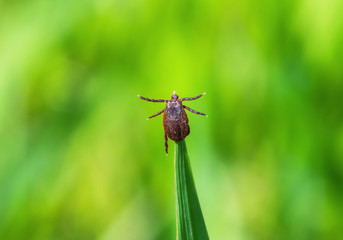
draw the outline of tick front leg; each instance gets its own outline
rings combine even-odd
[[[166,132],[164,136],[165,138],[165,147],[166,155],[168,155],[168,138],[166,134]]]
[[[151,99],[143,97],[139,95],[136,95],[143,100],[149,101],[152,102],[167,102],[167,100],[159,99]]]
[[[191,112],[199,115],[203,115],[207,117],[209,116],[205,114],[194,110],[188,107],[183,105],[183,107]]]
[[[165,109],[164,109],[159,112],[147,118],[148,121],[149,119],[157,116],[164,112]]]
[[[201,94],[195,97],[189,98],[182,98],[179,100],[183,101],[186,101],[195,100],[206,94],[207,93],[202,93],[204,94]]]

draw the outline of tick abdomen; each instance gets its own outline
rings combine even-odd
[[[177,101],[178,102],[168,102],[164,113],[163,124],[166,135],[171,139],[175,141],[179,141],[183,140],[186,136],[188,136],[190,131],[188,123],[188,119],[183,107],[182,104]]]
[[[177,121],[164,121],[164,126],[165,132],[168,137],[174,141],[179,141],[183,140],[186,136],[188,136],[190,131],[189,127],[188,122],[181,122],[181,123]]]

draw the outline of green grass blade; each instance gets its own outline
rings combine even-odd
[[[182,240],[202,240],[209,239],[205,223],[197,194],[190,163],[189,158],[187,152],[185,140],[181,140],[183,141],[175,142],[175,152],[174,161],[175,179],[176,195],[177,239]]]

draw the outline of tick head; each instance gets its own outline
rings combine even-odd
[[[172,96],[171,97],[171,101],[175,102],[176,101],[179,99],[179,96],[175,94],[177,93],[174,91]]]

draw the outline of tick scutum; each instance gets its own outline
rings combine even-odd
[[[163,110],[149,117],[147,120],[151,118],[155,117],[163,113],[163,124],[165,136],[165,150],[168,155],[168,142],[167,144],[168,138],[174,141],[180,141],[184,139],[188,136],[190,132],[190,128],[188,124],[188,118],[186,113],[184,109],[186,109],[196,114],[203,115],[207,116],[207,115],[196,111],[182,104],[183,101],[187,101],[196,100],[206,93],[204,93],[192,98],[183,98],[179,99],[178,95],[174,91],[172,96],[170,100],[156,99],[151,99],[143,97],[138,95],[142,100],[153,102],[165,102],[166,106]]]

